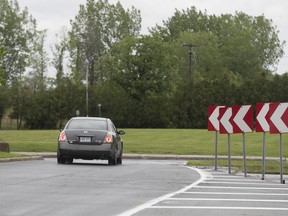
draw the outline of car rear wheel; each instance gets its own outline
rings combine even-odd
[[[117,160],[117,164],[121,165],[122,163],[122,156],[121,154]]]
[[[111,165],[117,165],[117,159],[116,155],[112,156],[108,159],[108,164]]]
[[[119,157],[117,159],[117,164],[121,165],[122,163],[122,159],[123,149],[123,145],[122,143],[121,147],[122,145]]]
[[[73,163],[73,158],[68,158],[67,160],[66,158],[66,163],[71,164]]]
[[[64,164],[65,162],[65,160],[62,155],[58,152],[57,155],[57,163],[60,164]]]

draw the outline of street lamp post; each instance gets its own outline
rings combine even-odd
[[[99,112],[99,117],[101,117],[101,105],[102,107],[101,103],[98,104]]]
[[[88,76],[89,64],[87,63],[86,78],[86,115],[88,118],[88,113],[89,103],[88,99],[89,101],[88,93],[89,95],[88,90]]]

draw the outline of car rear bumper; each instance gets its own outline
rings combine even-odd
[[[109,159],[113,154],[113,152],[110,144],[95,145],[71,144],[64,142],[62,142],[58,144],[58,152],[65,158],[85,159],[87,160],[98,159]]]

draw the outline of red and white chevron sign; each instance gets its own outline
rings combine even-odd
[[[270,129],[269,124],[270,119],[269,118],[269,107],[270,103],[257,103],[256,106],[256,132],[269,132]]]
[[[221,108],[219,110],[220,134],[225,134],[242,133],[253,132],[253,125],[252,106],[250,105],[245,105],[243,106],[237,106]]]
[[[271,103],[269,106],[269,114],[268,114],[270,118],[269,124],[270,128],[270,133],[287,133],[288,131],[288,103]]]
[[[218,121],[219,113],[219,109],[225,106],[209,106],[208,109],[208,131],[219,131],[219,119]]]
[[[230,107],[224,107],[219,109],[219,132],[222,134],[232,134],[233,132],[233,127],[230,121],[230,120],[232,116],[232,108]]]
[[[233,106],[232,109],[232,119],[233,133],[244,133],[253,132],[253,115],[252,106],[250,105],[244,105],[240,106]]]

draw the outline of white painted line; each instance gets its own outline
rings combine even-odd
[[[222,181],[220,182],[224,181],[228,181],[232,182],[236,181],[253,182],[258,182],[262,184],[263,183],[265,182],[263,180],[251,179],[246,179],[242,178],[236,179],[222,178],[218,179],[216,178],[212,178],[214,179],[209,179],[204,181]]]
[[[214,179],[217,178],[222,178],[237,179],[244,179],[244,177],[242,176],[229,176],[228,174],[226,175],[218,175],[212,174]]]
[[[240,193],[224,192],[182,192],[185,194],[199,194],[216,195],[248,195],[265,196],[288,196],[288,194],[271,193],[249,193],[251,192],[244,193]]]
[[[218,198],[220,199],[210,198],[168,198],[167,200],[185,201],[223,201],[240,202],[275,202],[279,203],[281,202],[285,203],[288,202],[288,200],[267,200],[251,199],[226,199]]]
[[[171,193],[157,198],[147,202],[134,208],[127,211],[118,215],[119,216],[130,216],[142,210],[149,208],[154,205],[164,200],[181,193],[185,192],[190,189],[196,186],[207,178],[212,177],[207,173],[202,171],[196,168],[184,166],[183,167],[191,169],[197,171],[200,175],[201,176],[199,180],[188,186],[183,188],[183,189]]]
[[[216,182],[212,180],[213,181],[205,181],[207,180],[203,181],[202,183],[213,184],[231,184],[246,185],[259,185],[259,183],[253,182],[242,182],[244,181],[240,182],[217,182],[216,180]],[[276,184],[270,183],[261,183],[261,187],[263,185],[269,186],[273,186],[276,185]],[[283,189],[284,188],[288,189],[287,186],[283,185]],[[281,185],[277,184],[277,185],[278,188],[280,186],[281,188]]]
[[[243,178],[243,175],[236,175],[230,174],[227,172],[223,173],[213,172],[209,172],[209,170],[206,171],[210,173],[214,175],[213,176],[217,177],[221,177],[219,178],[224,177],[239,178]]]
[[[222,186],[224,187],[218,186],[197,186],[199,185],[195,186],[195,188],[200,188],[215,189],[237,189],[252,190],[288,190],[288,188],[268,188],[252,187],[228,187]]]
[[[206,209],[223,210],[263,210],[280,211],[288,211],[288,208],[279,208],[257,207],[228,207],[210,206],[151,206],[148,208],[155,209]]]

